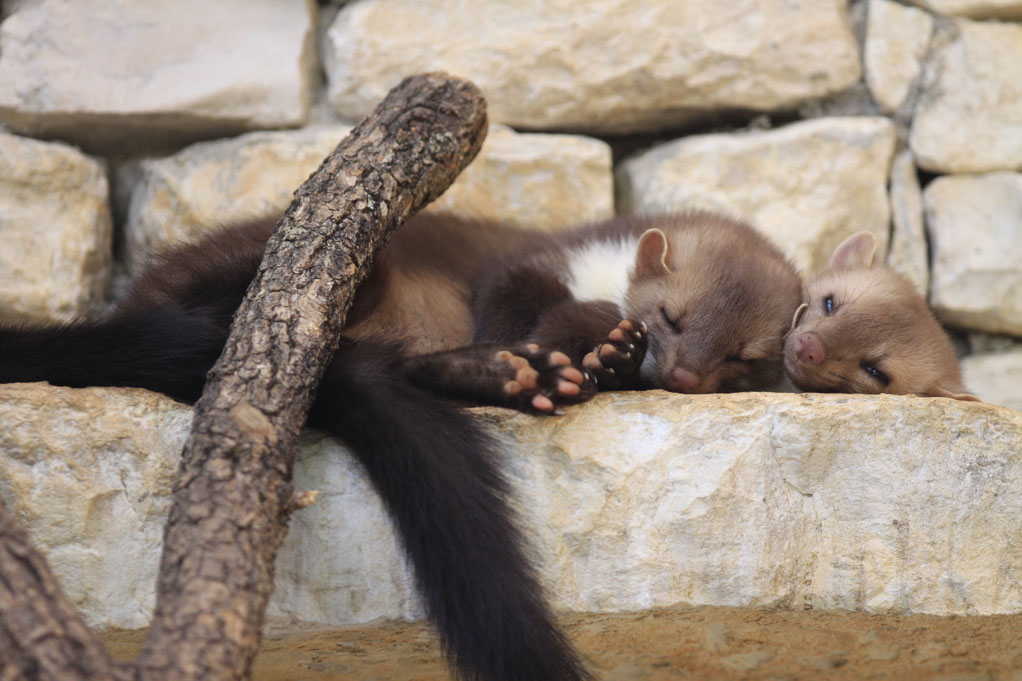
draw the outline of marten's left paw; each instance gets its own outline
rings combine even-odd
[[[607,339],[584,357],[582,363],[585,368],[592,372],[596,379],[599,389],[613,389],[626,387],[634,382],[638,375],[648,347],[648,337],[646,324],[636,320],[623,320],[619,325],[609,332]]]
[[[572,365],[571,359],[563,352],[545,350],[533,343],[498,352],[496,358],[509,364],[516,374],[504,384],[503,389],[510,406],[526,411],[552,413],[558,405],[574,404],[588,400],[595,394],[596,388],[591,374]]]

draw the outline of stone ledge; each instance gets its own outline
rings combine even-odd
[[[538,418],[496,409],[475,411],[506,442],[508,471],[520,496],[519,506],[555,607],[580,611],[636,610],[679,603],[854,610],[901,613],[984,614],[1022,612],[1022,497],[1022,413],[990,405],[911,397],[743,393],[695,397],[649,392],[608,394],[555,418]],[[189,409],[146,391],[92,388],[82,391],[29,384],[0,386],[0,493],[43,548],[70,596],[96,627],[139,627],[148,621],[169,489],[190,417]],[[309,433],[294,478],[299,489],[319,489],[319,502],[297,514],[277,564],[277,586],[268,614],[300,621],[342,624],[423,614],[381,505],[352,459],[333,440]]]

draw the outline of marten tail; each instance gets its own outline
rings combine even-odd
[[[382,345],[345,340],[326,373],[310,418],[310,424],[327,430],[345,441],[362,463],[387,507],[409,558],[430,619],[436,624],[444,650],[458,678],[468,681],[576,681],[590,677],[553,620],[525,552],[507,500],[508,486],[495,459],[495,443],[473,422],[471,417],[450,403],[409,385],[399,375],[395,350],[389,358]]]
[[[46,326],[0,325],[0,383],[43,381],[70,387],[105,386],[140,387],[163,393],[180,400],[192,402],[201,394],[207,372],[219,355],[225,342],[228,326],[210,316],[175,308],[160,307],[115,314],[107,319]]]

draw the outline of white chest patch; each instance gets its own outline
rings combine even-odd
[[[567,285],[573,296],[580,301],[612,301],[623,312],[630,274],[633,272],[638,240],[635,236],[626,239],[607,241],[594,241],[572,250],[567,255]]]

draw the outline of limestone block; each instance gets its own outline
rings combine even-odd
[[[507,221],[542,229],[557,229],[608,218],[614,214],[614,197],[611,148],[604,141],[577,135],[518,133],[504,126],[492,126],[478,156],[456,181],[430,208],[476,217]]]
[[[994,354],[972,355],[964,358],[961,363],[964,381],[969,390],[985,401],[1022,412],[1022,350],[1018,349],[1013,351]]]
[[[1022,169],[1022,80],[1018,67],[1022,62],[1022,24],[958,20],[956,24],[959,36],[939,49],[930,64],[931,72],[927,74],[910,133],[910,145],[920,167],[939,173],[976,173],[989,171]]]
[[[883,117],[838,117],[816,119],[768,131],[691,136],[663,144],[625,160],[616,169],[619,211],[638,213],[703,208],[743,217],[773,239],[803,272],[814,272],[826,263],[834,248],[848,235],[864,229],[876,233],[882,253],[887,249],[890,211],[886,187],[896,137],[894,125]]]
[[[1022,569],[1016,552],[1022,533],[1022,413],[985,404],[912,397],[750,393],[689,397],[655,391],[605,394],[558,417],[534,417],[492,408],[475,412],[502,439],[517,505],[555,607],[582,611],[634,610],[680,603],[799,608],[839,608],[906,613],[977,614],[1022,612]],[[103,389],[74,390],[29,384],[0,387],[0,493],[47,555],[66,590],[93,626],[139,627],[151,613],[162,523],[177,457],[188,427],[189,408],[142,391]],[[278,560],[270,615],[337,624],[422,615],[408,571],[381,505],[358,466],[335,441],[309,433],[293,475],[297,488],[320,490],[316,504],[295,514]]]
[[[968,17],[974,19],[996,19],[1015,20],[1022,19],[1022,1],[1018,0],[908,0],[912,3],[943,15]]]
[[[0,317],[8,320],[67,321],[102,301],[111,275],[112,228],[108,203],[108,184],[104,166],[73,148],[62,144],[42,142],[4,133],[0,133],[0,256]]]
[[[392,0],[351,3],[343,7],[327,34],[324,59],[332,105],[345,119],[358,120],[403,76],[425,70],[444,70],[473,80],[486,95],[492,120],[518,127],[612,133],[641,132],[673,126],[705,111],[734,108],[764,110],[789,109],[799,102],[841,91],[858,81],[861,70],[845,2],[832,0],[793,4],[782,0],[626,3],[618,0],[593,0],[582,5],[565,0],[479,1],[452,6],[442,0]]]
[[[91,150],[119,153],[131,148],[151,148],[259,128],[297,126],[305,121],[316,72],[315,3],[310,0],[283,3],[276,0],[148,0],[100,0],[86,3],[69,0],[39,0],[14,4],[0,28],[0,119],[13,130],[36,136],[64,138]]]
[[[289,204],[293,193],[321,163],[351,129],[347,126],[324,126],[284,132],[253,132],[235,138],[195,144],[169,157],[145,160],[140,164],[138,181],[132,194],[125,231],[125,257],[135,269],[150,254],[178,242],[193,240],[207,230],[240,221],[283,212]]]
[[[906,150],[896,156],[891,168],[890,198],[892,221],[891,243],[887,258],[887,265],[909,280],[924,299],[929,293],[929,259],[924,220],[922,193],[911,153]]]
[[[884,112],[893,113],[905,103],[915,82],[921,73],[922,63],[928,49],[933,31],[933,20],[926,12],[899,4],[890,0],[870,0],[864,55],[864,67],[866,81],[874,98]]]
[[[192,239],[212,227],[284,211],[289,204],[294,191],[351,130],[349,126],[335,125],[293,131],[249,133],[233,139],[195,144],[170,157],[142,161],[140,171],[141,178],[134,190],[125,229],[126,257],[135,267],[150,253],[179,241]],[[613,184],[610,147],[604,142],[580,136],[517,133],[502,126],[493,126],[477,158],[432,208],[466,215],[514,221],[542,228],[555,228],[613,215]]]
[[[27,528],[35,545],[43,551],[68,597],[92,626],[134,628],[147,625],[152,616],[158,565],[171,490],[181,450],[190,425],[191,409],[163,397],[143,390],[107,389],[70,390],[39,384],[0,385],[0,411],[4,425],[0,441],[0,495],[10,511]]]
[[[972,330],[1022,335],[1022,193],[1022,174],[1001,172],[982,175],[943,177],[934,180],[923,192],[932,259],[930,302],[938,316],[948,324]]]

